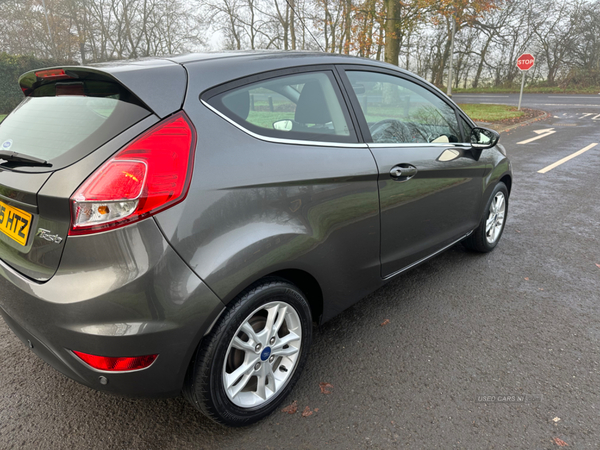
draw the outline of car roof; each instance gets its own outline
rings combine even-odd
[[[268,60],[273,62],[277,61],[282,68],[287,67],[303,65],[332,64],[351,64],[370,65],[410,73],[396,66],[384,62],[362,57],[323,52],[307,51],[261,50],[233,51],[219,51],[192,53],[172,56],[151,57],[129,60],[122,60],[91,64],[90,66],[113,73],[118,71],[137,70],[144,68],[158,67],[174,63],[182,65],[209,61],[214,62],[233,59],[247,62]]]
[[[239,58],[249,60],[262,60],[266,59],[275,60],[280,60],[282,64],[286,62],[295,63],[302,59],[302,65],[315,64],[370,64],[380,66],[391,66],[389,64],[367,58],[323,52],[308,51],[262,50],[255,50],[243,51],[225,51],[194,53],[170,57],[165,58],[180,64],[184,64],[206,60],[210,60],[230,58]]]

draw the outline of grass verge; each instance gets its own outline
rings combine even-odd
[[[1,114],[0,115],[0,122],[4,121],[3,120],[6,116],[7,115]]]
[[[473,120],[481,122],[495,122],[510,119],[518,118],[524,115],[524,111],[518,111],[516,106],[489,104],[459,104],[462,110]]]
[[[582,87],[571,87],[563,88],[556,86],[551,87],[547,86],[526,86],[524,89],[524,94],[591,94],[598,95],[600,92],[600,86]],[[520,92],[520,85],[512,87],[499,87],[483,88],[453,89],[453,94],[517,94]]]

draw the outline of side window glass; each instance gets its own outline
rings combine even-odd
[[[232,120],[249,130],[262,135],[290,139],[341,142],[357,142],[353,132],[349,126],[350,120],[343,104],[335,80],[330,72],[311,72],[274,78],[243,86],[217,95],[207,100],[210,104]]]
[[[460,122],[462,127],[463,135],[463,140],[460,142],[469,143],[470,143],[470,138],[471,130],[473,129],[472,125],[468,122],[462,117],[460,117]]]
[[[421,86],[396,76],[373,72],[349,71],[347,73],[354,91],[357,96],[368,125],[374,143],[438,143],[459,142],[461,135],[454,109],[436,95]]]

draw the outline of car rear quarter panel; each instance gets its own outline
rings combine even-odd
[[[188,196],[183,203],[156,216],[156,220],[175,249],[190,266],[226,304],[246,287],[259,278],[277,271],[292,269],[301,270],[313,276],[320,285],[324,300],[323,321],[328,319],[380,285],[379,266],[379,204],[377,188],[377,168],[368,147],[335,147],[273,143],[254,138],[229,123],[203,105],[199,99],[201,88],[190,88],[184,108],[197,128],[198,139],[193,178]],[[212,77],[203,71],[197,74],[190,73],[190,86],[194,86],[196,77]]]

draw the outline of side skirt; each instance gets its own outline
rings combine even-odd
[[[387,281],[396,276],[424,262],[443,252],[453,246],[473,233],[473,230],[439,250],[397,271],[391,274],[384,277],[383,280]]]

